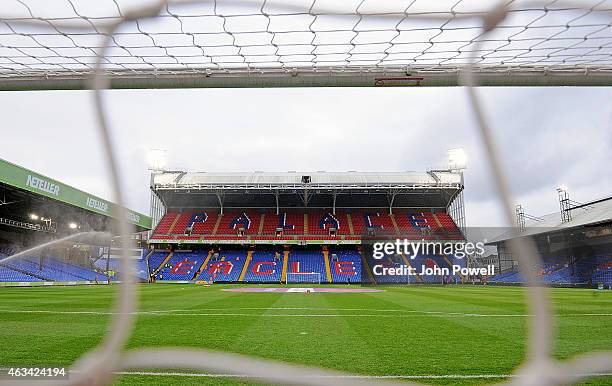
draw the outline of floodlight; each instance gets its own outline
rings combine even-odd
[[[467,165],[467,156],[463,148],[457,148],[453,149],[449,149],[447,153],[448,153],[448,157],[449,167],[450,170],[461,170],[466,169]]]
[[[557,189],[557,191],[568,191],[568,187],[565,185],[564,184],[560,185]]]
[[[69,228],[71,229],[75,229],[79,226],[76,223],[72,222],[68,224]]]
[[[29,216],[31,220],[35,220],[35,221],[39,219],[39,216],[37,214],[31,213],[33,214],[29,214],[31,215]]]

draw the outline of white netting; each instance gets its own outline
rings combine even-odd
[[[110,87],[109,75],[117,71],[152,73],[180,70],[249,71],[269,65],[291,73],[290,67],[327,68],[337,72],[418,65],[434,69],[462,69],[462,84],[469,86],[469,95],[494,177],[494,183],[504,205],[506,222],[514,223],[514,208],[493,138],[474,86],[478,84],[474,64],[505,71],[526,68],[554,69],[559,66],[578,71],[611,71],[610,2],[569,3],[560,1],[538,2],[506,2],[490,10],[477,1],[432,2],[428,1],[346,1],[339,5],[318,0],[307,3],[284,4],[258,1],[186,2],[169,4],[160,1],[128,11],[122,9],[120,2],[66,1],[67,8],[44,6],[45,1],[17,0],[21,14],[0,15],[2,33],[0,41],[2,76],[11,79],[39,74],[47,76],[82,73],[96,73],[91,84],[103,146],[106,153],[115,199],[121,209],[124,202],[111,136],[100,90]],[[340,375],[336,373],[203,350],[139,350],[123,353],[122,348],[133,327],[136,298],[133,278],[124,276],[117,304],[117,314],[103,344],[76,363],[69,384],[105,384],[111,381],[113,371],[132,368],[189,368],[234,374],[280,384],[341,385],[379,384],[383,382]],[[527,359],[509,383],[537,385],[569,384],[593,374],[612,370],[612,353],[589,354],[561,362],[551,358],[553,328],[549,302],[534,273],[525,267],[535,266],[540,257],[531,243],[518,240],[511,248],[523,261],[524,274],[528,279],[529,330]],[[297,48],[299,44],[281,40],[282,32],[308,34],[307,43],[299,43],[311,49],[309,55],[303,52],[285,53],[286,46]],[[175,37],[185,40],[184,48],[200,52],[180,55],[175,42],[159,40],[178,28],[182,32]],[[251,31],[240,31],[240,17],[261,19],[260,26]],[[279,31],[272,22],[277,17],[295,18]],[[267,35],[266,43],[244,40],[246,34]],[[227,41],[216,43],[198,38],[204,32]],[[122,272],[131,272],[131,262],[124,250]],[[130,229],[126,221],[121,221],[123,240],[129,240]],[[85,6],[95,2],[97,14],[89,14]],[[230,49],[226,54],[214,53],[215,47]],[[118,36],[137,39],[136,43],[118,40]],[[324,60],[324,55],[340,55],[337,59]],[[113,6],[102,13],[100,3]],[[62,46],[55,46],[54,38],[63,40]],[[121,210],[118,218],[126,220],[126,212]],[[200,20],[190,27],[188,20]],[[415,34],[404,37],[404,30]],[[418,37],[425,30],[431,35]],[[414,42],[414,53],[407,47]],[[52,14],[38,13],[44,8]],[[372,53],[365,47],[377,47]],[[183,9],[194,14],[181,14]],[[187,63],[190,56],[196,63]],[[189,28],[209,28],[204,31]]]
[[[559,70],[609,72],[612,67],[612,30],[610,26],[612,1],[587,1],[583,3],[508,1],[508,13],[493,31],[483,36],[483,17],[491,8],[492,2],[477,0],[447,0],[434,2],[421,0],[374,1],[358,0],[335,2],[324,0],[301,0],[283,4],[278,1],[177,1],[163,6],[157,18],[125,21],[109,39],[104,39],[108,26],[118,22],[135,8],[132,1],[109,0],[92,2],[69,0],[51,2],[38,0],[5,0],[2,7],[11,11],[0,18],[0,77],[57,76],[77,76],[93,73],[99,49],[107,50],[100,66],[111,75],[212,74],[274,72],[361,72],[398,69],[441,72],[451,72],[471,62],[492,71],[550,71]]]
[[[321,284],[321,274],[317,272],[310,272],[306,273],[286,273],[286,284],[297,283],[306,283]]]

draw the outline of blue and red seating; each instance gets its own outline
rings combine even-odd
[[[337,212],[334,215],[331,210],[328,211],[312,211],[308,213],[308,230],[309,235],[330,235],[330,228],[336,228],[336,235],[343,235],[350,234],[350,229],[346,213]]]
[[[271,250],[254,251],[250,262],[243,279],[244,282],[281,282],[281,277],[284,257],[283,252],[270,249]]]
[[[294,274],[288,281],[312,282],[325,281],[326,273],[325,263],[322,251],[291,251],[289,254],[287,269],[287,274]],[[298,276],[303,273],[319,273],[319,276],[310,275]]]
[[[365,234],[368,228],[388,234],[395,234],[396,232],[391,218],[387,212],[379,209],[367,209],[363,210],[355,210],[351,212],[351,217],[354,234],[359,235]]]
[[[197,280],[201,280],[217,282],[237,282],[246,261],[247,251],[246,250],[224,250],[220,251],[211,258],[198,276]]]
[[[203,263],[207,255],[207,252],[199,251],[201,252],[175,252],[159,271],[158,276],[163,278],[165,280],[192,280],[196,273]]]
[[[254,211],[230,211],[223,214],[216,232],[217,235],[237,235],[240,229],[244,229],[244,234],[246,235],[257,234],[260,220],[260,214]]]
[[[338,249],[334,251],[330,251],[328,256],[330,265],[330,269],[333,283],[357,283],[361,281],[361,255],[356,251]]]
[[[212,234],[218,218],[218,213],[214,210],[206,210],[208,211],[193,212],[189,220],[188,227],[190,224],[192,228],[191,235],[201,235]]]
[[[342,209],[333,214],[331,209],[323,210],[281,209],[278,215],[274,209],[263,210],[241,210],[235,209],[227,211],[220,219],[216,209],[196,211],[170,212],[164,216],[151,237],[152,240],[173,238],[187,241],[192,240],[220,239],[233,240],[247,239],[256,240],[289,239],[310,240],[359,240],[368,228],[380,229],[382,233],[395,235],[399,231],[399,236],[415,239],[462,239],[461,232],[448,214],[428,212],[412,212],[396,208],[394,216],[398,229],[394,226],[392,218],[384,209]],[[308,232],[305,232],[305,216],[308,220]],[[278,228],[283,228],[282,235],[277,235]],[[330,228],[336,228],[335,235],[331,235]],[[239,235],[240,228],[244,228],[244,235]]]

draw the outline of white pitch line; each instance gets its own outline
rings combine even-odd
[[[462,317],[510,317],[514,318],[518,317],[522,318],[532,316],[528,314],[488,314],[468,313],[429,311],[408,311],[404,314],[266,314],[222,312],[217,313],[203,312],[178,312],[172,313],[164,311],[138,311],[129,313],[131,315],[154,316],[169,316],[173,315],[180,316],[228,316],[251,317],[311,317],[315,318],[336,317],[361,317],[384,318],[408,318],[434,315],[439,316]],[[115,315],[120,314],[115,312],[95,311],[67,311],[45,310],[0,310],[0,312],[9,313],[30,313],[80,315]],[[594,316],[607,317],[612,316],[612,313],[574,313],[556,315],[556,317],[581,316]]]
[[[332,375],[310,376],[313,378],[333,378],[356,379],[488,379],[511,378],[520,378],[522,375],[510,374],[440,374],[438,375]],[[258,377],[233,374],[190,373],[182,372],[157,372],[135,371],[121,371],[114,374],[122,375],[157,376],[195,377],[214,378],[260,378]],[[608,376],[612,376],[612,373],[582,373],[577,375],[587,377]]]
[[[363,379],[484,379],[507,378],[519,378],[523,375],[513,374],[437,374],[415,375],[361,375],[339,374],[337,375],[313,375],[309,377],[314,378]],[[256,379],[261,377],[238,374],[207,373],[187,372],[175,372],[131,371],[114,371],[113,374],[120,375],[150,376],[161,377],[188,377],[211,378],[245,378]],[[612,373],[578,373],[574,376],[591,377],[605,377],[612,376]],[[12,367],[0,367],[0,370],[5,371]],[[69,370],[70,374],[78,371]]]

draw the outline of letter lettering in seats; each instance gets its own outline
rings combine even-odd
[[[188,223],[187,227],[191,227],[196,223],[203,223],[207,221],[208,220],[208,216],[207,213],[203,212],[205,213],[197,213],[192,215]]]
[[[227,275],[230,274],[233,268],[233,264],[229,261],[221,261],[215,263],[211,265],[208,271],[210,274],[214,274],[219,273]]]
[[[381,225],[376,223],[378,218],[379,216],[380,218],[380,213],[376,212],[377,213],[365,213],[364,216],[364,222],[366,227],[371,228],[375,228],[382,229],[385,228]]]
[[[339,261],[335,262],[335,273],[338,275],[356,275],[354,264],[353,262],[349,261]]]
[[[425,217],[423,213],[419,213],[417,214],[408,214],[408,217],[413,227],[421,229],[426,229],[430,228]]]
[[[295,229],[295,225],[291,224],[287,224],[287,214],[286,212],[278,215],[279,219],[278,227],[283,229],[286,230],[291,230]]]
[[[232,220],[229,226],[229,228],[234,229],[240,228],[242,227],[248,230],[251,226],[251,220],[247,215],[246,213],[242,213],[242,214]]]
[[[328,213],[320,219],[319,224],[319,228],[324,230],[326,229],[333,228],[340,229],[340,224],[336,217],[331,214],[332,213]]]
[[[299,261],[295,261],[291,263],[291,268],[290,273],[300,273],[300,266]]]
[[[263,275],[267,275],[274,274],[275,272],[274,267],[276,266],[276,262],[269,262],[263,261],[265,262],[258,262],[253,265],[251,269],[252,274]],[[273,268],[262,268],[262,266],[270,266]]]
[[[196,261],[188,261],[184,260],[186,261],[181,261],[175,264],[171,271],[172,274],[176,274],[185,275],[190,273],[190,272],[194,267],[196,263]]]

